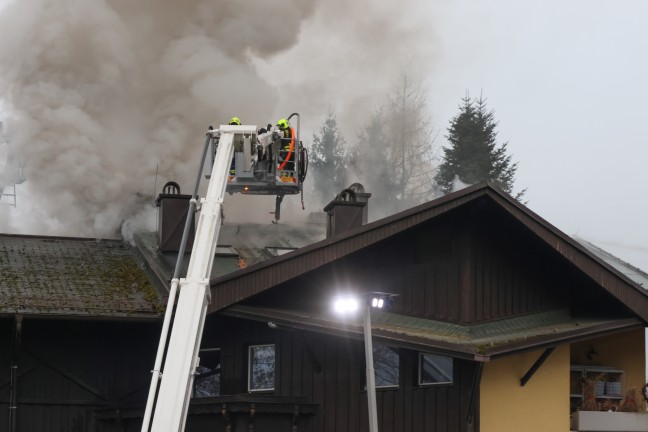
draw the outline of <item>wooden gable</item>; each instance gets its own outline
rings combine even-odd
[[[361,338],[361,327],[332,314],[332,300],[341,294],[379,291],[398,294],[391,315],[372,323],[376,338],[399,346],[417,350],[430,350],[444,355],[480,361],[521,351],[552,346],[643,326],[648,315],[648,295],[646,291],[575,241],[559,231],[518,202],[488,184],[475,186],[407,211],[215,280],[212,285],[212,310],[233,316],[261,321],[275,321],[299,329]]]
[[[294,252],[215,280],[212,284],[213,301],[210,312],[221,309],[283,286],[295,302],[301,295],[306,303],[320,301],[340,289],[399,293],[400,312],[454,323],[471,324],[566,307],[577,313],[608,311],[616,315],[630,316],[631,312],[648,321],[648,293],[521,204],[488,184],[481,184],[354,230],[346,234],[319,242]]]
[[[315,310],[327,307],[332,297],[343,292],[377,291],[398,294],[394,313],[465,325],[476,324],[553,310],[569,308],[573,314],[612,315],[625,318],[632,316],[632,312],[572,263],[556,252],[524,225],[488,197],[483,197],[452,211],[393,235],[370,247],[361,249],[276,286],[241,303],[277,307],[296,307],[302,310]]]

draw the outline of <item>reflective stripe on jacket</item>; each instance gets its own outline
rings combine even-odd
[[[289,144],[284,144],[283,149],[288,151],[288,153],[279,167],[279,171],[280,170],[284,169],[285,165],[290,161],[293,154],[295,141],[295,134],[294,130],[291,126],[289,129],[284,130],[284,139],[290,138]]]

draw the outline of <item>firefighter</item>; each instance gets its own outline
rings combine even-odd
[[[232,159],[232,161],[230,169],[230,176],[235,176],[236,174],[235,163],[235,154]],[[229,125],[239,125],[239,127],[242,123],[238,117],[232,117],[229,122]],[[234,142],[234,148],[235,152],[240,151],[238,152],[243,151],[242,147],[243,143],[241,142]]]
[[[281,144],[279,154],[279,159],[278,174],[282,179],[286,178],[286,181],[294,181],[295,161],[295,130],[290,125],[287,119],[280,119],[276,124],[281,132]]]

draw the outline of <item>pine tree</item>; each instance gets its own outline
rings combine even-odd
[[[331,109],[320,128],[319,135],[315,134],[310,152],[310,167],[317,192],[323,202],[330,200],[345,187],[346,177],[345,160],[346,156],[345,151],[346,141],[342,135],[338,126],[335,114]]]
[[[494,118],[494,111],[487,108],[486,101],[482,96],[473,100],[467,94],[462,100],[459,114],[451,119],[446,137],[451,147],[445,147],[443,161],[435,178],[437,184],[443,193],[449,193],[454,190],[457,181],[468,184],[473,184],[482,181],[489,181],[494,183],[509,194],[513,194],[513,189],[517,167],[517,163],[512,163],[511,155],[507,154],[507,142],[498,146],[496,129],[497,123]],[[525,189],[516,195],[516,199],[521,199],[525,192]]]

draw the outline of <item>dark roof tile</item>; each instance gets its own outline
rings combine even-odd
[[[136,317],[157,317],[163,308],[161,297],[145,271],[132,254],[129,246],[120,241],[26,236],[0,235],[0,268],[2,272],[0,279],[0,313],[17,313],[51,315],[127,316]]]

